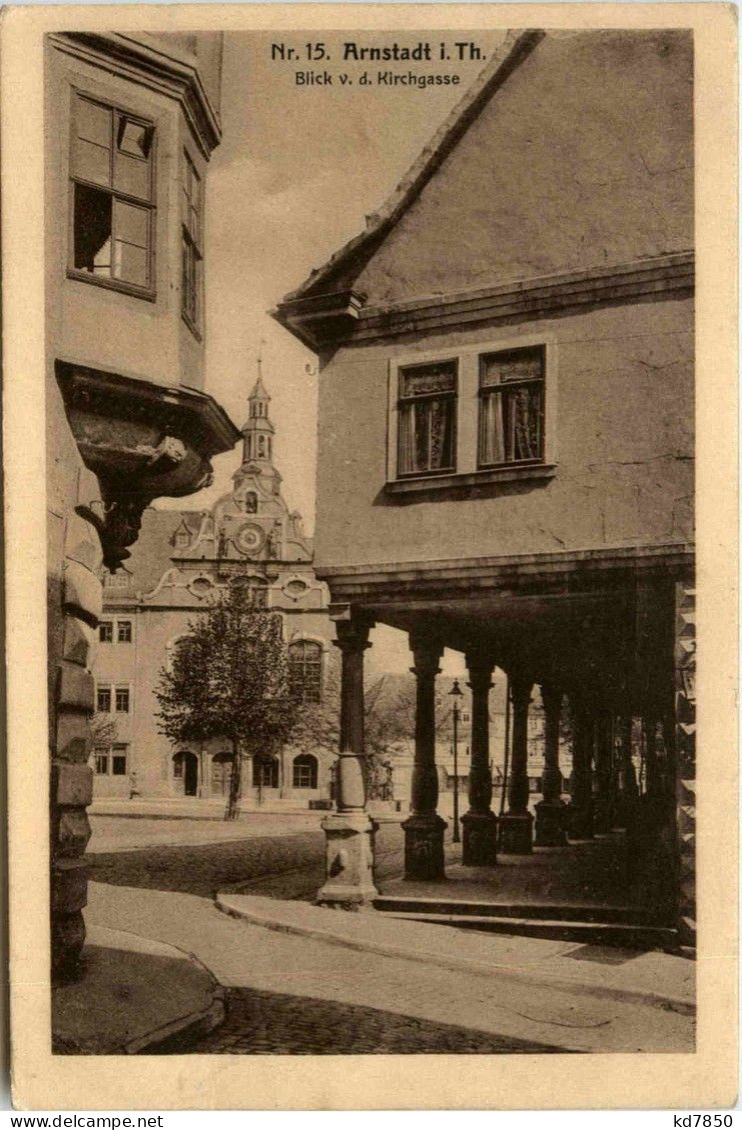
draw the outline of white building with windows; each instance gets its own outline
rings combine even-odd
[[[312,541],[303,532],[300,514],[290,511],[281,493],[281,475],[273,463],[274,426],[269,413],[270,398],[259,375],[249,399],[249,417],[243,428],[242,462],[233,476],[233,489],[206,511],[146,509],[139,540],[121,570],[104,578],[104,599],[95,669],[98,723],[115,722],[115,734],[93,752],[95,797],[220,797],[228,795],[231,754],[225,744],[217,741],[177,749],[158,731],[154,688],[178,641],[188,633],[188,625],[218,587],[235,584],[250,586],[255,604],[281,614],[294,682],[305,703],[320,703],[331,635],[326,587],[314,576]],[[334,750],[310,752],[286,748],[279,757],[253,757],[243,771],[243,794],[248,804],[287,802],[293,805],[329,799]]]

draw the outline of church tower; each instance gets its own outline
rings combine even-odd
[[[271,464],[273,455],[272,447],[275,428],[269,417],[269,403],[271,399],[263,383],[260,360],[258,366],[258,376],[248,399],[249,410],[248,419],[241,429],[243,436],[243,467],[250,463]]]

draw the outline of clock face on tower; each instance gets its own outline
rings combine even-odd
[[[235,539],[238,547],[242,552],[252,557],[261,551],[265,543],[265,534],[262,528],[254,523],[246,523],[238,532]]]

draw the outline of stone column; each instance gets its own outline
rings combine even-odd
[[[593,837],[593,805],[591,771],[593,732],[592,720],[584,704],[577,702],[573,705],[573,763],[571,789],[571,802],[569,808],[567,828],[570,839],[588,839]]]
[[[492,783],[489,754],[489,715],[488,698],[494,661],[489,658],[467,653],[466,662],[469,673],[469,686],[472,691],[472,716],[469,784],[469,809],[462,818],[463,836],[462,863],[467,866],[490,866],[496,863],[497,831],[497,818],[491,809]]]
[[[564,826],[565,808],[562,798],[563,777],[559,767],[559,727],[562,693],[559,689],[547,684],[541,684],[541,694],[545,717],[544,754],[544,770],[541,781],[542,799],[536,806],[535,841],[536,846],[564,846],[568,842]]]
[[[613,819],[612,776],[613,724],[612,715],[606,711],[601,711],[595,721],[595,778],[594,801],[594,833],[605,834],[611,830]]]
[[[364,705],[363,654],[368,645],[369,623],[355,618],[336,621],[337,646],[341,652],[341,702],[339,755],[336,780],[337,811],[322,821],[322,827],[326,836],[326,880],[317,897],[319,903],[343,906],[356,905],[373,900],[378,895],[373,880],[374,836],[377,826],[366,813],[366,791],[364,745]]]
[[[529,854],[532,850],[532,834],[533,816],[528,810],[529,786],[527,757],[528,721],[528,710],[533,682],[526,676],[519,673],[511,675],[511,684],[513,715],[513,725],[510,780],[508,790],[508,812],[500,819],[501,837],[501,851],[506,854]]]
[[[410,644],[414,659],[413,673],[417,682],[415,737],[415,759],[412,777],[411,796],[411,815],[402,825],[405,835],[405,877],[409,879],[435,880],[445,878],[444,865],[443,835],[447,824],[436,812],[438,796],[438,779],[435,758],[435,678],[439,671],[438,665],[443,649],[442,644],[433,637],[420,633],[411,633]]]

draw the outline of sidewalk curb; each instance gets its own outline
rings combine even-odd
[[[226,1015],[225,1000],[225,990],[213,973],[196,955],[178,946],[132,931],[108,927],[97,924],[94,929],[115,935],[127,935],[146,943],[154,943],[158,948],[170,950],[182,960],[201,970],[210,983],[211,1001],[207,1007],[186,1013],[169,1021],[161,1026],[105,1049],[97,1051],[78,1043],[72,1038],[56,1035],[52,1030],[52,1040],[56,1043],[55,1054],[75,1054],[134,1055],[149,1051],[173,1036],[186,1034],[196,1036],[204,1035],[212,1031],[224,1021]]]
[[[159,943],[168,945],[174,950],[184,955],[185,959],[203,971],[212,984],[212,1003],[206,1009],[186,1015],[137,1039],[128,1042],[123,1050],[125,1054],[140,1054],[147,1050],[151,1050],[174,1035],[184,1035],[201,1036],[209,1033],[222,1024],[226,1017],[225,990],[211,970],[194,954],[170,943]],[[133,935],[141,938],[145,935]]]
[[[419,961],[453,971],[461,971],[489,977],[498,976],[522,984],[542,984],[579,996],[588,996],[630,1003],[638,1003],[688,1016],[694,1016],[696,1011],[694,1004],[685,999],[646,990],[634,990],[613,986],[592,985],[576,979],[555,976],[547,971],[515,969],[509,966],[427,951],[413,950],[405,946],[358,937],[351,937],[333,929],[328,919],[328,926],[312,925],[269,916],[259,909],[245,905],[247,898],[225,892],[217,894],[214,901],[217,909],[230,916],[270,930],[306,937],[329,944],[388,957]],[[329,916],[348,912],[321,908]],[[291,904],[274,900],[279,905],[285,908]],[[375,910],[361,913],[376,914]]]

